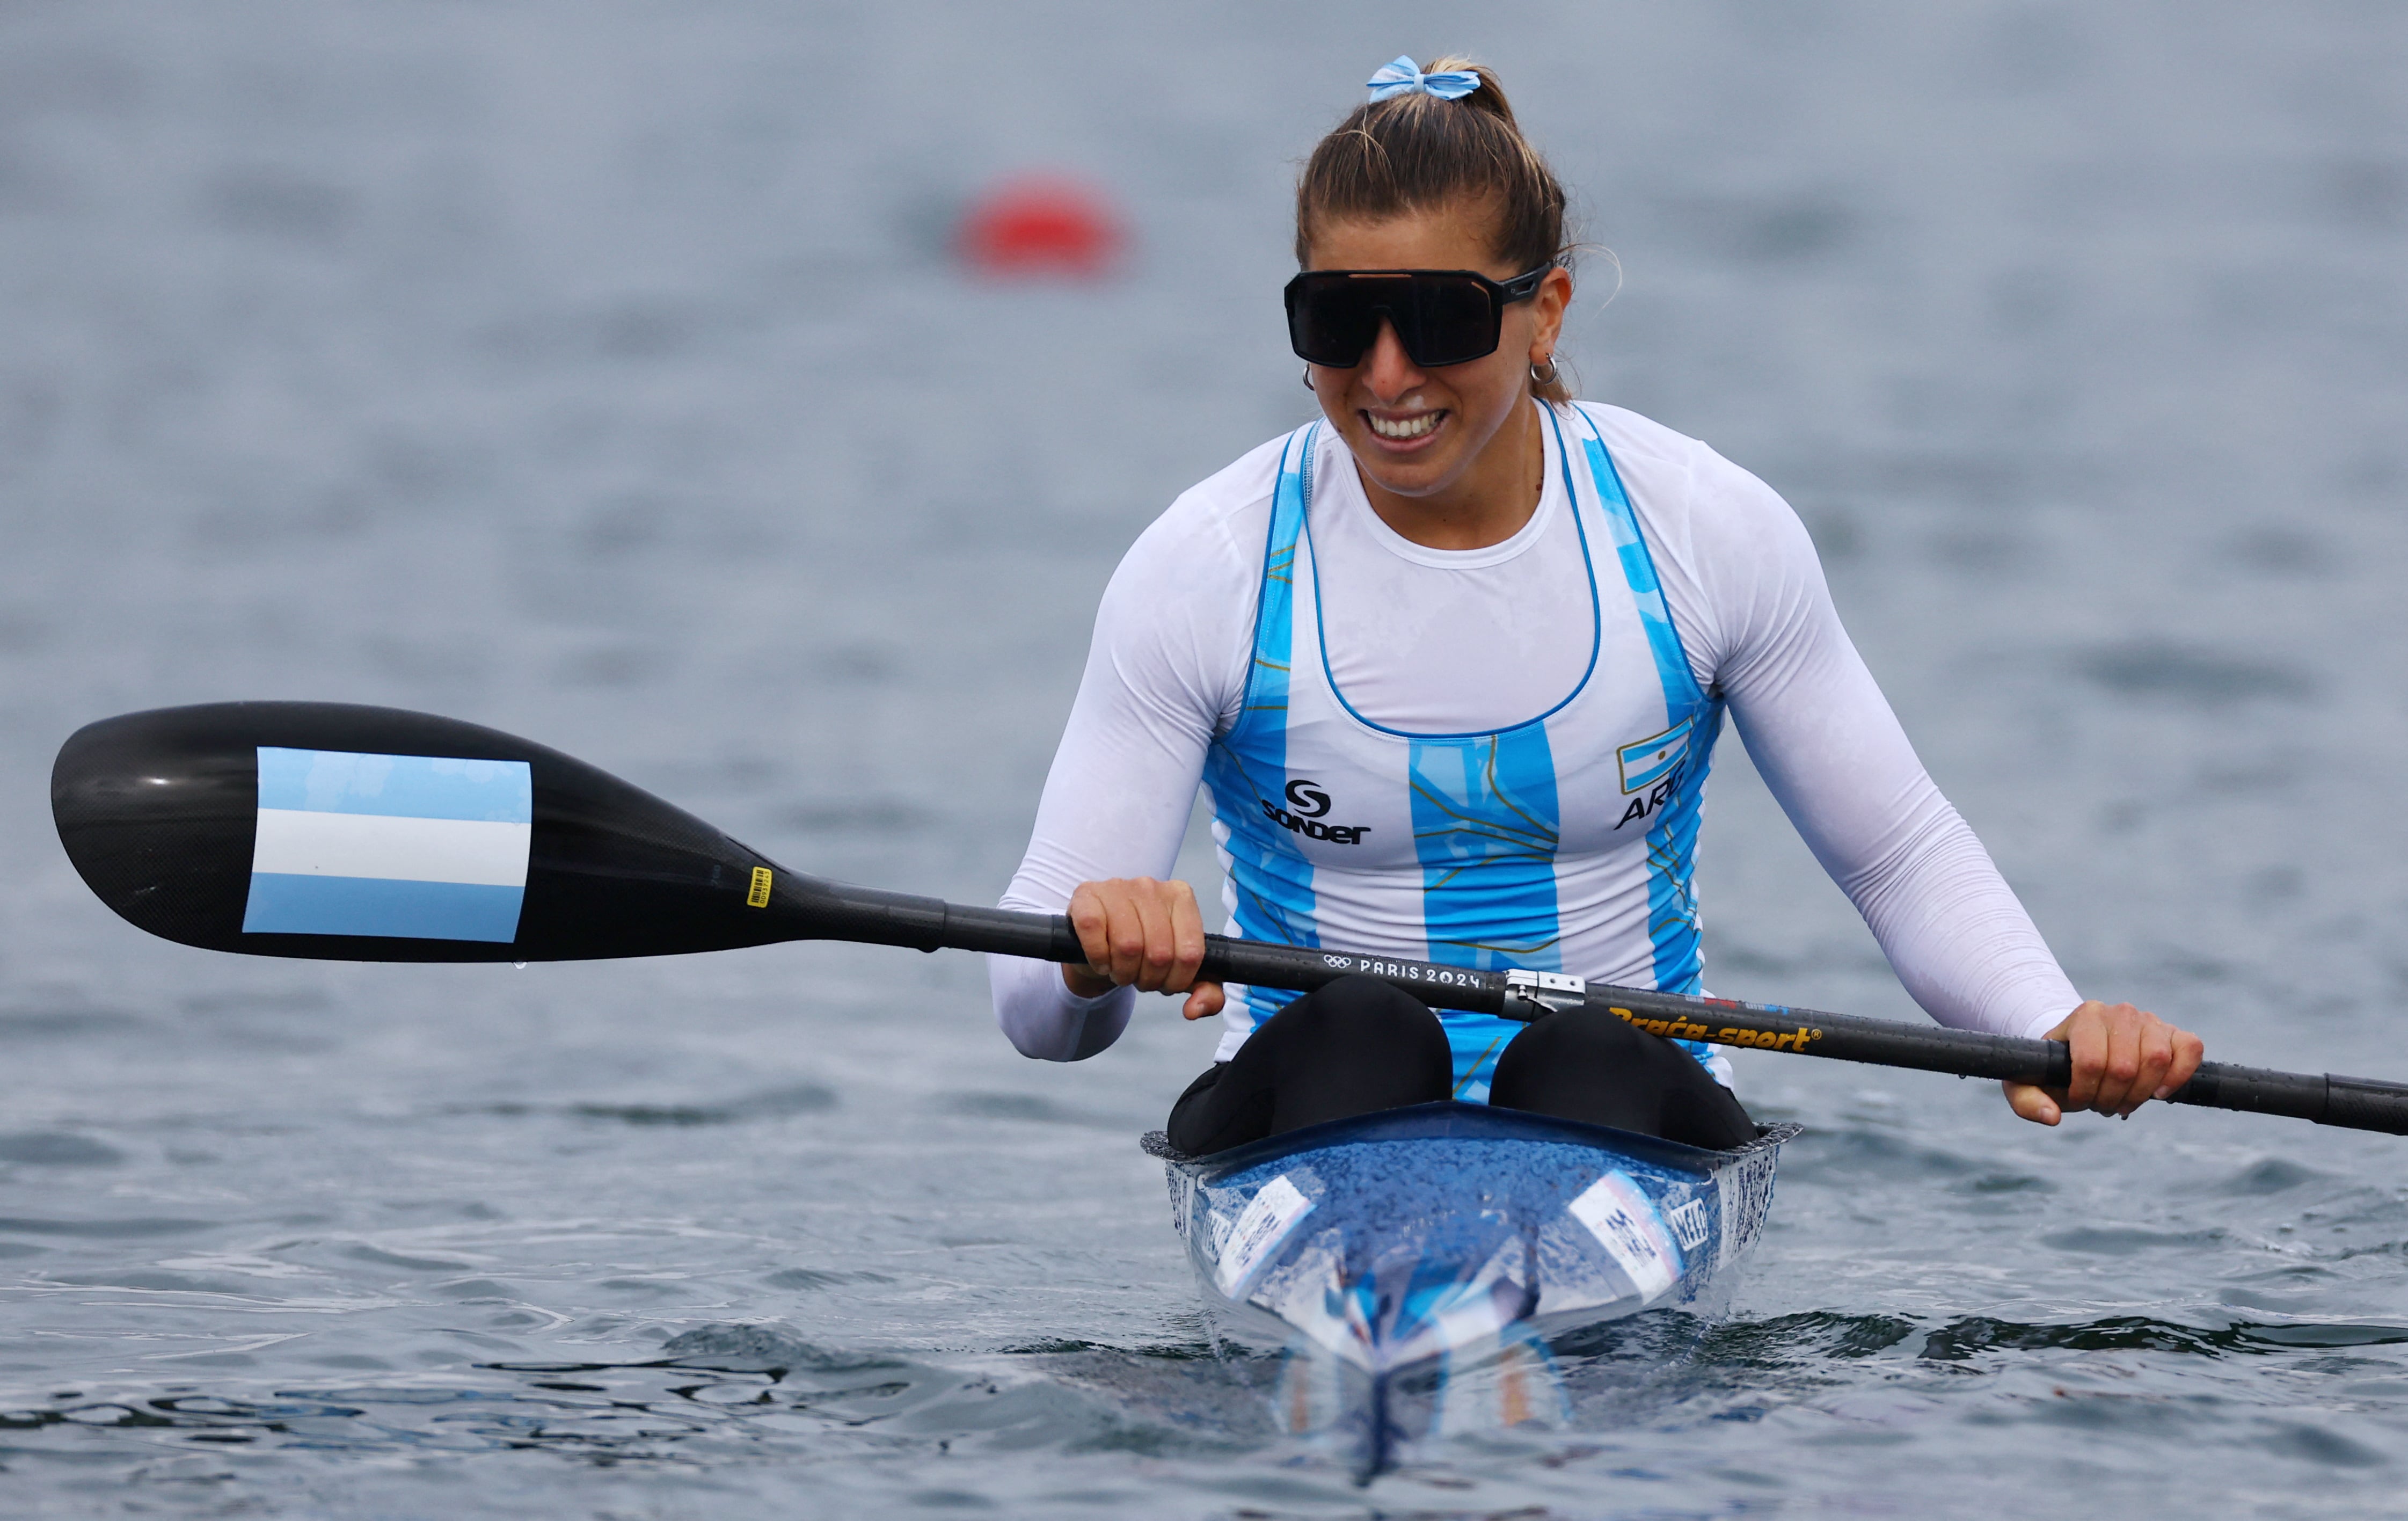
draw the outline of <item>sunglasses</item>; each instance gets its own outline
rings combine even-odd
[[[1431,367],[1466,363],[1493,353],[1499,345],[1505,307],[1535,296],[1552,264],[1498,282],[1469,270],[1310,271],[1297,275],[1285,287],[1284,298],[1294,352],[1313,365],[1342,368],[1355,366],[1376,340],[1383,319],[1394,326],[1405,351],[1417,366]]]

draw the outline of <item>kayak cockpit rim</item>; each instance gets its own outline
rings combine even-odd
[[[1740,1147],[1717,1152],[1627,1130],[1488,1105],[1447,1100],[1388,1110],[1308,1126],[1205,1155],[1189,1155],[1171,1146],[1164,1130],[1148,1131],[1139,1141],[1145,1152],[1204,1183],[1290,1155],[1340,1145],[1393,1141],[1451,1139],[1553,1141],[1615,1153],[1701,1178],[1751,1155],[1784,1144],[1802,1132],[1803,1126],[1787,1123],[1757,1125],[1757,1138]]]

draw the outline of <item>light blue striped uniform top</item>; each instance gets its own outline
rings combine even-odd
[[[1551,709],[1496,732],[1421,734],[1383,726],[1354,710],[1330,671],[1312,545],[1315,459],[1342,453],[1316,422],[1285,440],[1267,538],[1251,665],[1239,718],[1214,739],[1204,767],[1226,869],[1232,932],[1249,938],[1493,969],[1522,968],[1688,993],[1699,989],[1699,935],[1693,880],[1701,798],[1723,707],[1696,682],[1658,586],[1654,562],[1598,426],[1579,406],[1548,409],[1551,467],[1560,470],[1592,589],[1589,662],[1579,682]],[[1520,1026],[1492,1016],[1441,1012],[1455,1056],[1457,1098],[1484,1101],[1498,1055]],[[1296,996],[1274,988],[1232,989],[1257,1024]]]

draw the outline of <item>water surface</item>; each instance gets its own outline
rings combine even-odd
[[[2408,1078],[2399,1029],[2408,548],[2408,17],[2383,6],[1828,6],[1207,7],[22,3],[0,22],[0,1505],[14,1515],[1985,1516],[2006,1513],[2397,1514],[2408,1412],[2408,1155],[2396,1141],[2209,1112],[2024,1127],[1979,1083],[1742,1055],[1742,1092],[1765,1116],[1803,1121],[1764,1247],[1718,1323],[1654,1317],[1561,1349],[1582,1382],[1573,1428],[1462,1439],[1360,1493],[1336,1462],[1269,1429],[1262,1363],[1213,1356],[1140,1133],[1211,1053],[1164,1005],[1092,1063],[1027,1064],[993,1031],[974,960],[816,945],[610,967],[351,967],[219,958],[142,938],[96,905],[60,856],[44,811],[50,756],[78,724],[140,706],[267,696],[394,703],[491,724],[576,753],[678,801],[796,868],[987,901],[1016,862],[1104,579],[1129,538],[1182,487],[1306,414],[1276,311],[1291,166],[1382,59],[1465,44],[1495,62],[1586,208],[1593,241],[1570,352],[1584,389],[1712,441],[1796,502],[1821,544],[1842,612],[1942,785],[1976,825],[2083,987],[2178,1015],[2233,1060]],[[1715,784],[1703,881],[1717,990],[1882,1015],[1914,1012],[1732,745]],[[1118,196],[1138,238],[1125,276],[1098,287],[986,286],[953,268],[945,231],[967,193],[1028,165],[1068,167]]]

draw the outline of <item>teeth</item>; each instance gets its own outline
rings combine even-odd
[[[1382,437],[1396,439],[1408,439],[1425,436],[1436,426],[1442,415],[1443,411],[1431,411],[1405,420],[1391,421],[1365,413],[1372,430]]]

